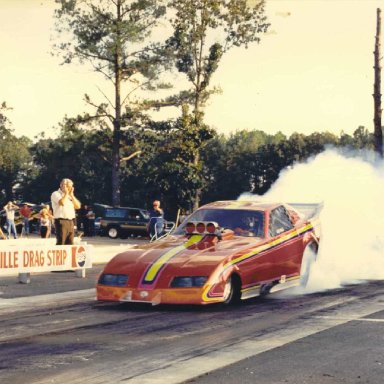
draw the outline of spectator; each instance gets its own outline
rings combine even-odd
[[[183,211],[185,210],[182,210],[180,215],[179,218],[179,222],[180,224],[184,222],[184,221],[190,214],[191,213],[187,210]]]
[[[1,228],[1,225],[0,228],[0,236],[4,239],[6,239],[6,237]]]
[[[74,188],[72,180],[66,178],[61,181],[59,189],[52,193],[51,197],[56,233],[56,245],[72,244],[74,243],[75,225],[75,216],[76,218],[75,210],[80,208],[81,204],[74,194]]]
[[[96,219],[95,213],[90,205],[89,207],[88,205],[88,211],[86,215],[87,219],[87,227],[86,236],[90,236],[91,237],[95,235],[95,217]]]
[[[32,211],[32,210],[27,204],[23,204],[22,208],[20,209],[20,213],[22,217],[23,220],[23,224],[25,235],[28,236],[30,232],[30,227],[29,222],[31,217]]]
[[[153,208],[149,211],[149,215],[150,219],[148,225],[148,230],[151,240],[154,236],[159,237],[163,234],[164,226],[164,213],[162,209],[160,207],[160,201],[156,199],[153,203]]]
[[[20,208],[11,201],[9,201],[5,207],[4,205],[4,209],[6,213],[7,225],[7,229],[8,233],[7,237],[9,240],[11,233],[12,231],[15,239],[17,239],[17,235],[15,223],[14,218],[15,220],[15,211],[19,209]]]
[[[48,238],[51,236],[53,224],[54,222],[54,217],[51,209],[49,205],[48,204],[44,206],[44,208],[39,212],[40,218],[40,233],[42,238]],[[47,230],[45,234],[45,230],[44,228],[43,231],[45,235],[46,236],[42,236],[42,231],[41,226],[43,225],[42,222],[41,217],[42,219],[42,214],[44,214],[44,217],[48,219],[48,224],[49,225],[43,224],[47,226]]]
[[[50,234],[50,221],[51,221],[48,210],[45,208],[40,211],[40,232],[41,238],[48,238]]]
[[[82,231],[87,237],[88,227],[88,220],[87,216],[88,210],[88,206],[86,205],[82,205],[78,213],[77,227],[78,231]]]

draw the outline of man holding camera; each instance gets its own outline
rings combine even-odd
[[[72,180],[66,178],[61,181],[59,189],[52,193],[51,197],[56,233],[56,245],[72,245],[74,241],[75,228],[74,230],[76,215],[75,210],[80,208],[81,204],[74,194],[74,188]]]
[[[156,239],[162,236],[163,235],[164,227],[164,213],[162,209],[161,207],[160,209],[160,201],[156,199],[153,203],[153,207],[154,208],[149,211],[149,215],[150,219],[147,228],[151,240]]]
[[[9,201],[4,207],[5,213],[6,211],[7,227],[8,234],[7,238],[9,239],[11,235],[12,231],[13,233],[14,239],[17,239],[17,233],[15,223],[15,212],[20,208],[11,201]]]

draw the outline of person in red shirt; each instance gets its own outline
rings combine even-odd
[[[30,231],[29,223],[30,217],[32,213],[32,209],[26,204],[24,204],[20,210],[20,215],[21,213],[23,220],[23,224],[26,237],[27,236],[29,235]]]

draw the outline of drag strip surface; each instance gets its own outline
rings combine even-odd
[[[25,375],[28,371],[28,383],[142,383],[181,383],[226,366],[342,324],[355,320],[384,309],[384,282],[377,281],[348,287],[334,291],[303,296],[290,296],[286,293],[271,295],[266,298],[247,301],[236,307],[150,306],[135,304],[98,303],[94,299],[94,290],[84,290],[62,294],[13,299],[0,301],[0,319],[2,326],[0,333],[0,382],[25,383]]]

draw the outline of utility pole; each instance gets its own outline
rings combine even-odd
[[[381,10],[379,7],[377,10],[377,21],[375,42],[374,61],[374,92],[373,96],[374,100],[374,144],[375,152],[381,157],[383,157],[383,135],[381,121],[381,115],[382,111],[381,104],[381,72],[380,59],[381,61],[380,52],[381,18]]]

